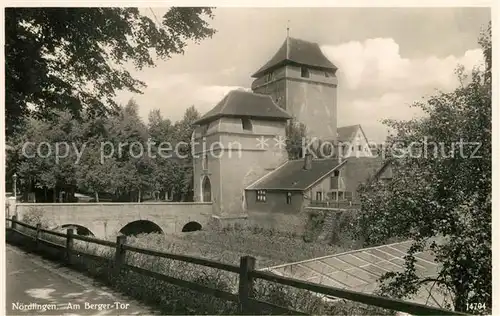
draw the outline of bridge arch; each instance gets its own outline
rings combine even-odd
[[[151,233],[159,233],[163,234],[164,233],[160,226],[159,226],[153,222],[148,220],[138,220],[129,223],[123,227],[120,231],[121,234],[129,236],[132,236],[140,234]]]
[[[73,229],[75,234],[84,236],[88,236],[95,237],[95,235],[91,230],[84,226],[76,224],[65,224],[55,228],[54,230],[62,230],[66,231],[69,229]]]
[[[182,232],[187,232],[198,231],[202,229],[202,225],[199,223],[195,221],[191,221],[184,225],[182,229]]]

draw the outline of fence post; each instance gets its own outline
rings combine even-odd
[[[39,223],[37,224],[36,225],[36,231],[35,240],[37,251],[39,248],[39,242],[41,231],[41,224]]]
[[[256,258],[249,256],[240,257],[239,289],[238,294],[239,295],[240,311],[243,314],[248,314],[252,313],[251,307],[252,305],[249,300],[252,295],[253,289],[253,285],[254,281],[250,273],[252,271],[255,269]]]
[[[71,263],[72,253],[74,240],[73,238],[74,230],[72,229],[67,229],[66,242],[66,260],[68,265],[72,264]]]
[[[11,227],[14,231],[15,230],[17,226],[16,223],[17,219],[17,215],[13,215],[12,218]]]
[[[123,247],[123,246],[126,242],[126,236],[124,235],[118,235],[116,241],[116,246],[114,264],[113,269],[113,273],[116,278],[119,276],[122,266],[125,262],[125,259],[126,251]]]

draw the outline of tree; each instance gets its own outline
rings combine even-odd
[[[392,237],[415,240],[406,259],[405,270],[399,273],[389,273],[382,278],[382,292],[391,296],[404,297],[412,295],[422,286],[430,282],[453,293],[453,308],[457,311],[468,312],[466,303],[485,303],[490,309],[492,304],[491,201],[491,140],[492,134],[491,115],[491,24],[481,36],[480,43],[484,51],[486,65],[484,69],[476,68],[468,79],[461,68],[457,69],[461,85],[455,90],[448,93],[441,92],[422,103],[416,104],[426,112],[426,117],[406,122],[386,121],[396,131],[389,139],[389,145],[398,145],[391,158],[394,178],[390,183],[373,182],[364,186],[361,191],[360,227],[368,243],[379,243]],[[433,250],[440,268],[436,277],[423,278],[418,275],[415,266],[415,253],[426,247]]]
[[[173,189],[176,193],[178,199],[191,200],[193,191],[193,146],[191,138],[194,131],[194,122],[200,118],[201,116],[194,106],[187,108],[182,119],[178,121],[174,124],[174,135],[173,148],[176,148],[175,158],[180,158],[173,161],[171,166],[175,166],[172,170],[176,173],[172,176],[175,180]]]
[[[17,167],[20,178],[24,180],[26,185],[26,189],[33,184],[35,188],[45,189],[46,194],[48,189],[52,190],[53,195],[52,200],[56,201],[58,191],[64,190],[67,193],[73,193],[77,182],[76,175],[76,167],[75,162],[77,158],[75,147],[79,147],[82,138],[81,127],[80,123],[67,111],[54,110],[50,113],[54,118],[54,122],[32,118],[27,119],[25,124],[26,128],[24,132],[16,136],[16,144],[18,156],[17,163]],[[23,145],[25,150],[26,156],[24,156],[23,149]],[[59,150],[59,154],[55,151]]]
[[[109,139],[109,126],[107,118],[95,117],[84,115],[84,121],[82,125],[83,140],[81,148],[82,155],[76,167],[76,173],[78,188],[84,192],[89,192],[94,193],[95,201],[99,203],[99,193],[102,192],[112,193],[116,191],[117,183],[116,184],[117,165],[115,157],[110,157],[103,160],[102,144]]]
[[[124,63],[131,62],[137,69],[155,65],[154,58],[168,59],[174,54],[182,54],[187,42],[191,40],[198,42],[213,35],[215,30],[210,28],[205,18],[213,18],[212,9],[200,7],[173,7],[163,17],[162,21],[155,21],[140,13],[139,8],[6,8],[5,12],[6,108],[6,136],[11,136],[30,112],[29,105],[35,106],[35,114],[45,117],[50,115],[51,109],[68,109],[75,117],[79,117],[82,109],[88,109],[89,114],[100,115],[118,110],[118,106],[113,99],[117,90],[125,89],[139,94],[146,84],[135,78],[123,67]]]
[[[293,119],[287,123],[286,130],[286,148],[288,155],[288,159],[291,160],[301,159],[303,154],[302,149],[303,151],[303,141],[305,138],[307,129],[305,125]]]
[[[147,127],[142,121],[138,113],[138,104],[132,99],[123,107],[121,107],[119,114],[112,117],[109,121],[109,134],[108,141],[111,141],[110,151],[112,147],[113,156],[116,162],[115,175],[114,175],[117,186],[116,191],[123,197],[127,197],[127,200],[135,200],[140,201],[142,193],[152,187],[152,172],[153,168],[151,159],[148,157],[147,144],[149,137]]]

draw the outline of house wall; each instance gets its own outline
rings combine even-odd
[[[247,222],[251,225],[256,225],[263,228],[277,230],[283,232],[293,232],[299,234],[304,232],[308,218],[304,210],[304,200],[302,192],[292,191],[292,199],[291,204],[286,204],[286,191],[268,191],[266,194],[266,202],[257,202],[256,195],[256,191],[250,190],[245,193],[247,217]]]
[[[331,176],[333,176],[333,173],[332,173],[309,190],[310,194],[310,200],[316,200],[317,192],[322,192],[322,196],[323,200],[329,199],[328,198],[328,193],[332,191],[331,182]],[[339,185],[339,188],[335,190],[346,190],[346,186]],[[340,168],[340,172],[342,173],[342,168]],[[342,177],[343,175],[344,174],[339,175]]]
[[[374,176],[377,171],[382,167],[382,160],[377,157],[358,157],[360,158],[352,157],[354,158],[349,158],[347,162],[343,167],[341,172],[344,177],[344,181],[346,186],[346,191],[353,192],[353,200],[356,200],[358,196],[357,191],[361,183],[365,183],[370,177]]]
[[[246,210],[249,212],[255,211],[275,213],[291,214],[298,213],[302,209],[304,200],[302,192],[298,191],[291,191],[292,195],[290,204],[287,204],[287,191],[266,191],[266,202],[257,201],[256,190],[248,190],[245,192],[246,206]]]

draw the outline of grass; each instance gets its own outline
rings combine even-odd
[[[109,259],[108,261],[94,260],[84,256],[72,256],[72,268],[83,272],[127,295],[143,302],[155,308],[162,314],[206,314],[210,315],[237,314],[239,309],[236,303],[230,302],[174,285],[158,279],[146,276],[124,269],[120,275],[113,275],[110,263],[114,255],[114,248],[74,240],[74,249]],[[309,244],[309,248],[299,249],[307,243],[291,236],[280,236],[273,232],[260,236],[251,230],[225,230],[219,233],[200,232],[179,237],[151,234],[127,238],[127,244],[179,254],[193,254],[235,264],[244,252],[255,253],[255,249],[265,249],[263,257],[269,256],[268,263],[277,264],[291,259],[302,260],[295,255],[310,256],[317,256],[323,253],[330,253],[334,248],[320,248],[326,246]],[[255,283],[254,297],[280,306],[313,314],[346,315],[389,315],[394,314],[389,311],[352,302],[325,303],[319,296],[307,291],[279,285],[258,279]],[[233,293],[237,291],[237,274],[177,261],[129,252],[126,257],[126,263],[152,271]],[[23,248],[37,251],[51,259],[61,261],[62,253],[53,247],[43,246],[36,248],[32,240],[9,231],[6,239]],[[65,244],[66,239],[43,233],[41,238],[61,245]],[[272,314],[271,310],[260,309],[253,314]],[[226,249],[225,253],[214,255],[214,251]],[[26,233],[33,235],[34,231],[24,229]]]
[[[275,233],[260,234],[255,233],[251,230],[227,230],[225,231],[199,231],[183,235],[176,238],[176,242],[195,245],[209,253],[220,253],[225,255],[220,259],[229,263],[235,263],[239,262],[239,257],[243,255],[250,255],[256,257],[258,268],[267,267],[292,262],[304,260],[345,251],[350,250],[339,246],[325,244],[304,242],[301,237],[293,237],[281,236]]]

